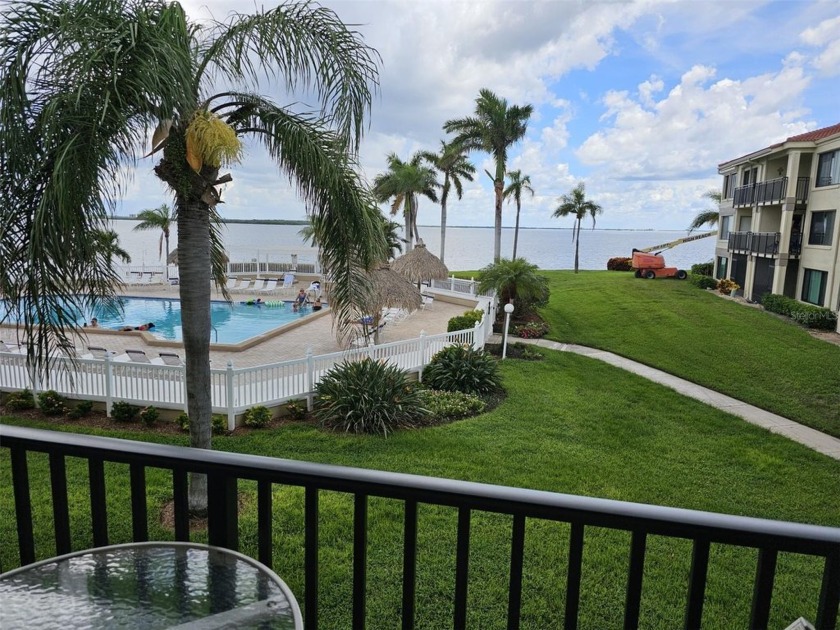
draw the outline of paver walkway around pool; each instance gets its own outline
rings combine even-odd
[[[600,360],[668,387],[681,394],[695,399],[793,440],[830,457],[840,460],[840,439],[831,436],[778,415],[748,404],[736,399],[665,372],[610,352],[579,345],[563,343],[542,339],[524,339],[517,338],[516,342],[528,343],[549,349],[577,354]],[[501,343],[501,336],[495,334],[492,340],[496,343]]]

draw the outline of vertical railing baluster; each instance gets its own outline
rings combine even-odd
[[[456,550],[456,573],[454,607],[454,629],[459,630],[466,628],[468,579],[471,511],[469,508],[461,507],[458,513],[458,524]]]
[[[58,555],[70,553],[72,549],[69,518],[69,508],[67,490],[66,465],[64,456],[57,453],[50,453],[49,458],[54,527],[55,532],[56,550]]]
[[[582,571],[582,561],[584,538],[584,525],[580,522],[572,522],[571,527],[569,545],[569,553],[564,626],[565,630],[575,630],[578,626],[578,616],[580,597],[580,587]]]
[[[148,539],[148,522],[146,492],[146,487],[145,466],[133,462],[130,466],[130,481],[132,524],[133,538],[134,542],[146,542]]]
[[[404,530],[403,586],[402,601],[402,630],[414,630],[415,622],[416,570],[417,538],[417,502],[413,500],[406,500],[405,505]]]
[[[305,596],[304,607],[305,627],[309,630],[317,630],[318,624],[318,561],[319,527],[318,523],[319,503],[318,488],[309,485],[305,491]]]
[[[508,608],[508,621],[507,626],[508,630],[518,630],[520,624],[521,602],[521,593],[523,569],[525,526],[525,515],[516,514],[513,521],[511,547],[509,597]]]
[[[32,526],[32,515],[27,458],[27,452],[21,447],[11,447],[11,459],[13,486],[20,561],[22,565],[30,564],[35,561],[34,544],[34,538]]]
[[[368,497],[364,494],[356,494],[354,498],[353,575],[353,630],[363,630],[365,626],[366,608],[367,520]]]
[[[176,469],[172,471],[173,481],[173,507],[175,534],[176,540],[182,542],[189,542],[190,538],[189,523],[188,484],[188,475],[186,470],[180,469]]]
[[[108,545],[106,493],[103,459],[91,457],[88,461],[91,512],[93,541],[95,547]]]
[[[272,482],[265,480],[258,480],[258,560],[270,568],[273,568],[272,519]]]
[[[827,555],[823,575],[816,620],[816,628],[832,628],[840,613],[840,550],[836,550]]]
[[[774,549],[767,549],[763,548],[759,550],[749,627],[753,630],[762,630],[768,627],[774,579],[778,552]]]
[[[689,580],[687,602],[684,626],[686,630],[700,628],[704,603],[709,557],[710,545],[707,539],[695,539],[693,543],[691,566]]]
[[[208,537],[208,544],[223,547],[236,551],[238,550],[238,503],[237,478],[224,473],[215,472],[207,475]]]
[[[644,562],[646,543],[646,533],[641,531],[633,531],[631,541],[631,547],[625,608],[624,623],[625,630],[630,630],[638,627],[644,568]]]

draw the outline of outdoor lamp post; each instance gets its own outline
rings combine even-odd
[[[514,306],[512,300],[504,305],[505,321],[503,335],[503,340],[502,359],[506,359],[506,352],[507,344],[508,332],[510,317],[514,310]]]

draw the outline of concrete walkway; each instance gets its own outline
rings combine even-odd
[[[788,438],[835,459],[840,460],[840,439],[831,436],[778,415],[748,404],[731,397],[654,368],[609,352],[578,345],[555,342],[543,339],[527,339],[515,338],[516,342],[528,343],[553,350],[573,353],[599,360],[628,371],[670,388],[683,395],[697,400]],[[497,343],[501,343],[501,335],[494,335],[492,340]]]

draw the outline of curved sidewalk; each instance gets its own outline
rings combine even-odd
[[[633,373],[670,388],[685,396],[692,398],[731,414],[802,444],[812,449],[840,461],[840,439],[831,436],[778,415],[756,407],[715,391],[662,371],[609,352],[579,345],[563,343],[542,339],[525,339],[517,338],[516,342],[528,343],[549,349],[565,352],[570,352],[602,361]],[[493,335],[500,341],[501,335]]]

